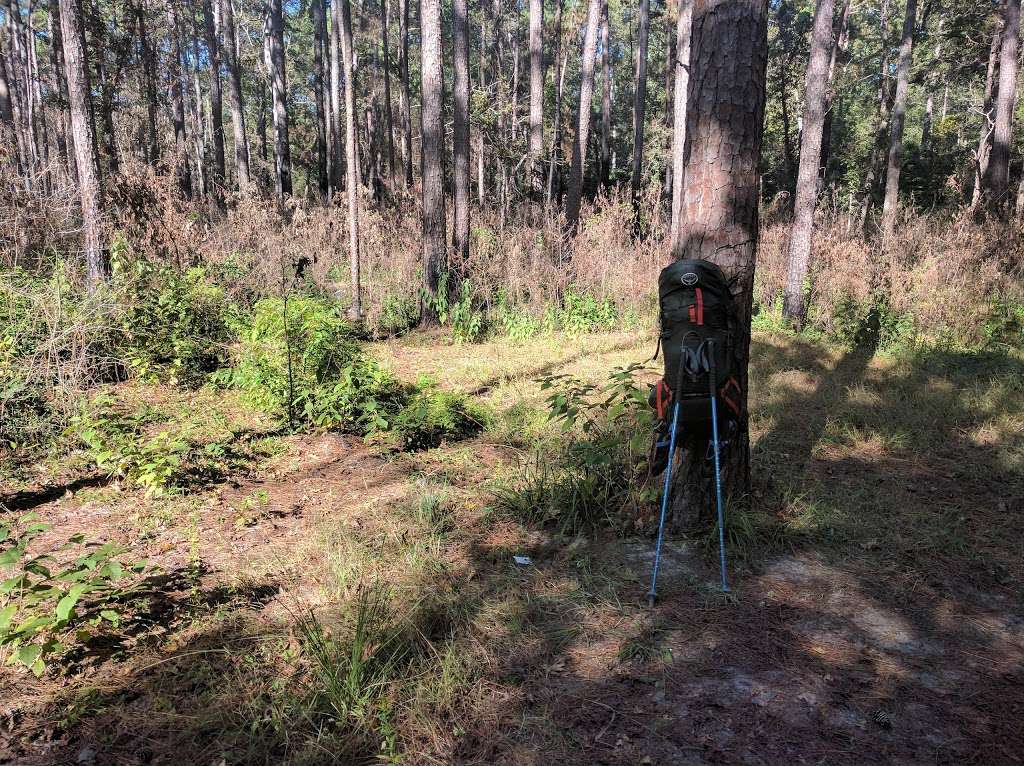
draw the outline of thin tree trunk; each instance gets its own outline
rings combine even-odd
[[[767,0],[695,0],[693,5],[684,199],[682,256],[707,259],[719,265],[732,281],[739,327],[734,354],[741,391],[746,395],[755,257],[758,237],[759,167],[763,134],[767,48]],[[724,486],[727,495],[736,498],[749,493],[749,436],[746,406],[725,457]],[[677,484],[680,504],[702,491],[698,475],[683,470]],[[706,442],[688,446],[689,452],[703,458]],[[686,512],[677,502],[675,510]]]
[[[883,233],[888,236],[894,232],[899,200],[898,196],[900,175],[902,165],[903,137],[906,113],[907,96],[916,22],[916,0],[907,0],[907,4],[897,70],[897,81],[892,113],[888,164],[882,222]]]
[[[155,164],[159,158],[159,144],[157,132],[157,114],[156,67],[155,54],[149,40],[145,0],[138,0],[136,7],[137,21],[143,73],[143,79],[147,111],[147,119],[146,123],[147,137],[146,159],[149,164]],[[51,7],[55,4],[55,0],[51,0]]]
[[[673,166],[671,148],[673,121],[674,98],[673,94],[676,63],[676,45],[675,22],[678,18],[680,1],[674,3],[676,15],[674,19],[669,9],[670,5],[666,2],[664,17],[666,25],[666,56],[664,74],[665,101],[664,105],[665,119],[665,125],[669,139],[667,150],[662,191],[662,197],[671,200],[672,196]]]
[[[678,11],[675,33],[675,48],[678,57],[672,62],[675,72],[674,79],[672,153],[672,210],[670,234],[673,258],[680,259],[684,257],[686,242],[683,236],[683,210],[685,189],[684,185],[686,160],[686,139],[688,120],[687,110],[688,106],[693,0],[678,0]]]
[[[544,5],[543,0],[529,0],[529,45],[530,67],[530,88],[528,162],[527,177],[535,201],[539,202],[543,186],[543,171],[540,162],[543,152],[543,111],[544,91],[543,38]]]
[[[223,190],[226,171],[223,123],[223,109],[220,72],[221,62],[219,37],[211,0],[203,0],[203,12],[209,70],[211,123],[214,160],[211,182],[213,198],[218,206],[223,203]]]
[[[350,4],[349,0],[331,0],[339,5],[341,48],[341,55],[343,67],[346,128],[346,190],[348,206],[349,247],[352,300],[348,315],[354,322],[362,318],[360,261],[359,222],[359,199],[361,193],[359,175],[359,155],[357,143],[356,116],[356,94],[355,67]]]
[[[79,192],[82,209],[86,272],[89,289],[94,291],[105,278],[108,271],[105,252],[102,246],[101,220],[102,200],[102,177],[100,172],[91,104],[91,89],[89,79],[89,66],[81,17],[76,0],[60,0],[61,27],[66,79],[68,84],[73,142],[79,181]]]
[[[974,181],[972,195],[971,206],[975,207],[980,201],[982,192],[983,182],[987,169],[991,144],[990,140],[994,123],[992,117],[993,99],[995,83],[995,76],[1001,45],[1003,24],[1001,19],[997,25],[992,37],[987,64],[982,110],[983,119],[979,128],[979,134],[974,165]]]
[[[487,0],[480,0],[480,32],[478,50],[478,89],[481,94],[487,91],[485,43],[486,39],[485,18],[487,6]],[[477,170],[477,186],[478,206],[483,207],[485,195],[485,165],[484,132],[481,125],[477,130],[476,138],[477,144],[476,158]]]
[[[384,78],[383,82],[384,90],[383,97],[389,176],[389,187],[393,187],[396,171],[394,141],[394,123],[391,92],[391,73],[389,38],[388,31],[390,11],[390,0],[379,0],[382,42],[382,62]]]
[[[11,95],[11,91],[7,75],[5,58],[2,43],[2,36],[0,36],[0,122],[5,132],[4,138],[14,138],[15,126]]]
[[[437,297],[440,276],[447,268],[447,246],[443,159],[444,114],[443,99],[441,0],[420,0],[422,97],[421,114],[421,166],[424,288],[428,300],[423,308],[423,320],[430,323],[438,320],[432,303]]]
[[[864,231],[878,179],[881,174],[881,165],[884,155],[884,129],[888,122],[889,108],[889,70],[890,66],[889,27],[889,0],[881,0],[880,15],[880,36],[882,43],[880,62],[880,71],[876,118],[873,134],[875,138],[862,191],[862,198],[860,212],[860,230]]]
[[[784,292],[783,315],[797,329],[802,327],[806,309],[804,285],[807,278],[811,252],[813,224],[818,192],[818,182],[828,83],[828,72],[835,0],[817,0],[812,31],[810,55],[806,72],[803,123],[794,213],[794,219],[788,253],[788,274]]]
[[[611,93],[612,83],[611,78],[609,13],[608,2],[604,0],[602,7],[601,33],[602,89],[599,175],[602,186],[606,188],[610,185],[611,158]]]
[[[1003,11],[1004,19],[999,68],[998,90],[995,102],[995,115],[991,151],[983,182],[984,189],[988,202],[994,207],[1001,208],[1008,203],[1009,185],[1009,171],[1011,147],[1013,112],[1016,98],[1021,0],[1006,0]]]
[[[452,25],[454,70],[453,93],[454,111],[453,144],[454,201],[453,216],[453,251],[460,260],[460,266],[465,264],[469,257],[470,198],[469,115],[469,34],[467,0],[452,0]]]
[[[275,160],[275,187],[278,198],[282,199],[292,194],[292,179],[287,106],[287,92],[283,22],[283,0],[268,0],[270,56],[268,62],[272,92]]]
[[[589,132],[592,103],[597,32],[601,13],[602,0],[589,0],[583,47],[579,98],[576,130],[573,140],[573,152],[567,199],[567,227],[570,232],[575,232],[578,226],[582,197],[582,186]]]
[[[233,129],[236,173],[240,192],[246,193],[249,189],[251,182],[248,139],[245,122],[245,114],[236,29],[233,10],[233,0],[221,0],[221,14],[224,36],[224,50],[228,73],[228,89]]]
[[[649,0],[641,0],[640,5],[639,33],[634,92],[633,117],[633,145],[631,191],[634,216],[639,221],[640,192],[642,179],[645,117],[646,111],[647,62],[649,29]]]
[[[188,159],[188,151],[186,138],[182,80],[182,54],[178,29],[178,22],[174,4],[168,2],[166,10],[171,46],[169,65],[171,107],[171,116],[175,142],[176,157],[175,164],[179,187],[182,194],[187,198],[192,197],[192,187]],[[66,0],[62,0],[62,13],[66,5]]]
[[[563,0],[557,0],[555,25],[556,45],[554,59],[556,63],[556,87],[553,130],[546,190],[546,207],[550,210],[555,197],[555,179],[561,157],[562,147],[562,109],[564,89],[564,77],[567,61],[567,51],[562,52],[562,22]]]
[[[311,0],[310,5],[314,37],[313,44],[313,83],[316,118],[316,171],[317,189],[322,201],[326,201],[328,197],[328,161],[327,157],[328,147],[328,118],[325,97],[327,90],[325,86],[325,56],[327,32],[326,15],[324,0]]]
[[[409,70],[409,0],[399,0],[399,38],[400,109],[405,187],[410,188],[413,183],[413,161],[412,138],[411,104]]]
[[[340,0],[332,0],[331,7],[330,56],[331,63],[330,74],[330,175],[331,195],[337,194],[343,187],[342,171],[343,165],[342,137],[343,133],[342,122],[343,104],[342,87],[342,17]]]
[[[851,9],[851,0],[844,0],[840,16],[839,29],[835,43],[832,47],[828,70],[828,81],[823,109],[824,109],[825,121],[822,138],[819,181],[819,193],[829,164],[831,155],[832,131],[836,90],[836,82],[845,68],[847,61],[846,53],[849,42],[849,24]]]

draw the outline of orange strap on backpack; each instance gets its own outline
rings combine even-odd
[[[665,383],[664,379],[660,379],[655,388],[655,399],[657,416],[659,420],[665,420],[667,407],[670,405],[673,399],[673,393],[670,387]]]

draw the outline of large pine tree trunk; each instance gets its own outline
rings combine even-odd
[[[328,121],[325,95],[327,91],[325,83],[325,59],[327,28],[324,0],[311,0],[310,5],[314,37],[312,54],[313,60],[313,81],[316,125],[316,172],[317,188],[322,200],[326,200],[328,193],[328,162],[327,157]]]
[[[249,145],[245,122],[245,114],[240,65],[238,58],[238,49],[236,27],[233,9],[233,0],[221,0],[221,16],[224,35],[224,50],[228,73],[228,89],[233,129],[236,174],[239,188],[243,193],[249,190],[251,180],[249,157]]]
[[[447,267],[446,215],[444,191],[443,146],[444,125],[441,13],[441,0],[420,0],[422,97],[421,114],[421,165],[423,264],[426,296],[436,299],[440,275]],[[437,318],[429,302],[424,306],[423,320],[428,323],[435,322]]]
[[[811,251],[814,216],[817,200],[825,103],[828,85],[827,79],[832,40],[832,28],[835,0],[817,0],[811,39],[811,48],[806,72],[802,137],[793,224],[788,255],[788,274],[784,292],[783,315],[796,328],[802,327],[806,310],[804,284],[807,277]]]
[[[102,178],[99,167],[92,108],[89,69],[82,23],[77,0],[60,0],[61,27],[66,79],[68,85],[73,145],[78,172],[79,188],[82,210],[87,281],[90,289],[94,289],[104,280],[107,273],[106,257],[102,244],[101,224]]]
[[[527,177],[535,201],[539,201],[542,189],[543,169],[538,165],[543,152],[543,110],[544,88],[543,47],[543,0],[529,0],[529,35],[530,85],[528,162]]]
[[[413,185],[413,164],[411,102],[409,71],[409,0],[399,0],[399,65],[400,87],[400,115],[402,135],[402,150],[405,184],[407,188]]]
[[[566,205],[567,228],[574,233],[578,225],[582,198],[582,187],[590,125],[593,92],[596,42],[603,0],[589,0],[583,48],[576,130],[573,140],[572,161]]]
[[[454,178],[453,251],[460,260],[460,266],[464,266],[469,257],[470,197],[469,70],[469,50],[468,17],[466,0],[452,0],[452,25],[454,64],[454,85],[453,168]]]
[[[219,37],[211,0],[203,0],[203,15],[209,68],[211,128],[214,159],[211,186],[214,200],[218,205],[222,203],[225,172],[225,152],[223,128],[223,109],[220,70],[221,62]]]
[[[275,187],[278,198],[282,199],[292,194],[292,178],[287,107],[287,91],[285,57],[283,11],[283,0],[269,0],[268,10],[269,16],[269,60],[267,64],[270,75],[273,109],[275,169]]]
[[[894,232],[899,203],[899,185],[903,155],[903,136],[905,124],[910,71],[916,22],[916,0],[907,0],[906,9],[897,70],[897,80],[892,112],[887,173],[883,207],[882,224],[883,233],[888,236]]]
[[[686,162],[683,186],[682,257],[703,258],[718,264],[732,281],[740,330],[735,350],[739,383],[746,394],[750,326],[755,260],[758,237],[759,167],[763,134],[767,50],[767,0],[693,0]],[[733,499],[747,494],[749,487],[749,440],[746,407],[724,459],[724,490]],[[677,524],[692,515],[703,492],[698,471],[686,470],[679,472],[673,502]],[[686,445],[684,466],[703,460],[703,445]]]
[[[971,204],[974,208],[980,202],[983,184],[987,169],[990,153],[993,124],[992,115],[993,99],[995,84],[995,75],[1000,51],[1003,25],[1001,20],[996,26],[991,40],[986,72],[982,109],[983,118],[979,128],[979,134],[974,165],[974,179]]]
[[[684,186],[686,158],[687,113],[691,49],[691,36],[693,0],[678,0],[678,13],[675,32],[675,41],[676,58],[673,62],[674,70],[672,165],[672,210],[670,236],[673,256],[676,260],[683,258],[686,242],[684,238],[682,215],[685,192]]]
[[[984,187],[989,203],[995,207],[1002,208],[1007,205],[1009,194],[1009,173],[1013,112],[1016,98],[1021,0],[1006,0],[1004,7],[1004,21],[999,66],[998,92],[995,104],[995,116],[990,157],[984,178]]]
[[[649,28],[649,0],[641,0],[640,9],[638,49],[635,76],[633,113],[633,146],[631,188],[634,216],[639,219],[639,200],[642,178],[645,118],[646,113],[647,67]]]

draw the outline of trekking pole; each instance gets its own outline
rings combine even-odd
[[[660,563],[660,559],[668,505],[671,492],[671,486],[672,466],[675,450],[678,420],[680,409],[680,391],[686,353],[685,345],[681,344],[679,365],[676,380],[677,384],[674,399],[673,414],[670,433],[669,444],[668,462],[665,471],[665,478],[661,504],[659,525],[654,560],[650,590],[648,594],[649,607],[653,609],[657,596],[656,586]]]
[[[715,479],[719,542],[722,591],[728,594],[729,590],[727,576],[724,531],[724,514],[722,496],[719,448],[719,436],[717,418],[717,388],[714,341],[708,340],[710,372],[710,388]]]

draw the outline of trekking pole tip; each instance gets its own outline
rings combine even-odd
[[[657,598],[655,594],[648,594],[648,607],[652,609],[656,606],[656,599]]]

